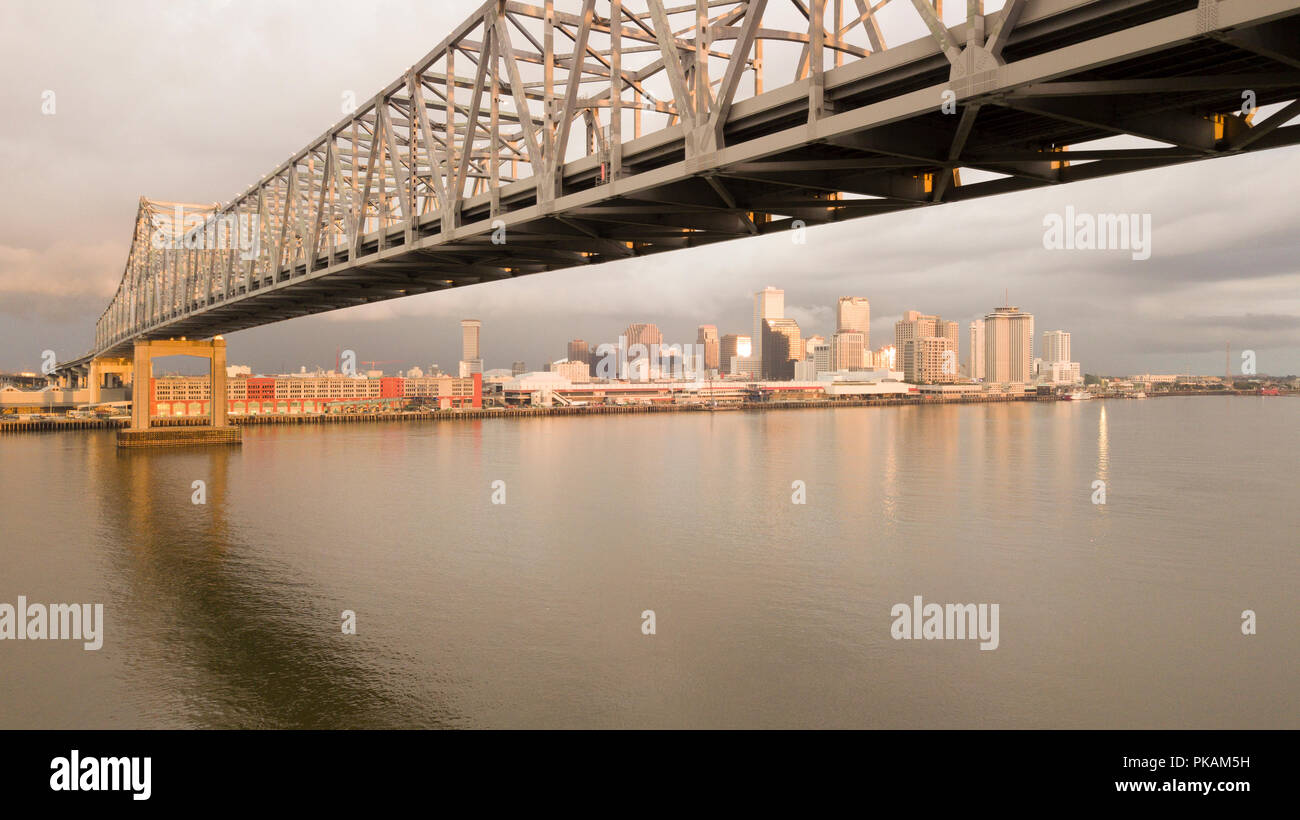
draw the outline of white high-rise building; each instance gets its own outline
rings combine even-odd
[[[1042,335],[1042,347],[1041,356],[1044,363],[1069,362],[1071,355],[1071,335],[1068,331],[1044,331]]]
[[[1071,333],[1064,331],[1045,331],[1042,335],[1042,354],[1037,375],[1038,381],[1056,385],[1075,384],[1082,382],[1081,368],[1079,363],[1070,361],[1071,353]]]
[[[971,322],[969,326],[969,347],[967,367],[967,378],[982,380],[986,378],[985,322],[981,318]]]
[[[459,364],[459,374],[462,378],[477,373],[483,373],[483,366],[480,349],[480,339],[481,321],[474,319],[466,319],[461,321],[462,333],[462,358]]]
[[[481,326],[481,321],[472,319],[461,320],[462,334],[462,360],[468,361],[480,358],[480,351],[479,342]]]
[[[837,332],[862,332],[864,348],[870,350],[869,340],[870,312],[869,300],[863,297],[840,297],[837,304]]]
[[[985,353],[986,381],[998,384],[1032,382],[1034,320],[1032,314],[1024,313],[1016,306],[1004,306],[985,316]]]
[[[758,368],[760,374],[762,369],[763,353],[762,345],[764,322],[769,319],[784,319],[784,290],[770,286],[754,294],[753,333],[751,337],[752,350],[751,357],[760,364]]]

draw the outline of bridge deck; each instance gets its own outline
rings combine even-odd
[[[648,0],[648,13],[619,28],[594,13],[594,0],[581,0],[582,14],[559,17],[554,29],[578,39],[597,63],[565,89],[524,81],[519,66],[540,67],[511,42],[511,26],[535,43],[516,18],[545,11],[515,3],[488,3],[412,71],[224,208],[178,207],[143,200],[123,284],[99,325],[94,355],[123,355],[137,338],[206,337],[304,315],[414,294],[901,210],[1296,144],[1300,127],[1283,124],[1300,112],[1300,0],[1009,0],[1006,9],[902,45],[876,48],[835,66],[801,56],[801,80],[735,100],[739,74],[759,71],[758,45],[768,33],[763,0],[736,0],[705,27],[712,37],[735,41],[731,56],[697,48],[695,34],[658,22],[659,0]],[[619,36],[631,31],[680,53],[678,64],[660,59],[637,72],[621,71]],[[658,130],[621,140],[622,105],[642,105],[666,121]],[[254,248],[185,248],[180,239],[233,238],[245,216],[256,222]],[[851,45],[810,24],[803,38],[844,59]],[[1118,135],[1140,136],[1149,147],[1071,150],[1073,146]],[[472,81],[438,69],[471,50],[482,58]],[[587,117],[587,153],[569,161],[568,124]],[[666,103],[644,88],[647,76],[669,75],[672,96]],[[694,93],[711,60],[727,69],[706,96]],[[1246,91],[1254,105],[1288,104],[1263,120],[1242,115]],[[605,91],[577,95],[594,74]],[[435,123],[428,111],[445,104],[449,113]],[[825,0],[812,0],[813,18],[825,12]],[[607,47],[588,46],[602,32]],[[157,235],[173,240],[159,250]]]

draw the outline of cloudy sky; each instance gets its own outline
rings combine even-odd
[[[864,295],[872,301],[872,346],[890,341],[893,322],[909,308],[966,322],[1009,300],[1036,315],[1036,328],[1072,331],[1074,355],[1090,373],[1223,372],[1225,343],[1256,352],[1260,373],[1300,373],[1300,147],[812,228],[802,246],[778,235],[432,294],[286,322],[230,335],[230,359],[265,372],[333,365],[337,348],[354,349],[359,360],[390,360],[389,370],[435,362],[452,369],[459,356],[459,318],[480,318],[487,367],[524,360],[531,368],[563,356],[568,338],[611,342],[630,322],[656,322],[670,342],[693,343],[697,324],[716,323],[722,333],[749,331],[752,292],[769,284],[784,288],[788,312],[808,334],[833,331],[833,305],[838,295]],[[338,120],[343,93],[366,99],[410,66],[478,5],[475,0],[339,2],[83,2],[15,0],[0,7],[0,169],[6,184],[0,203],[0,370],[37,370],[45,348],[66,360],[88,350],[95,322],[120,280],[139,197],[195,202],[226,201]],[[1139,262],[1123,251],[1054,251],[1043,248],[1044,218],[1071,206],[1078,212],[1151,214],[1152,256]],[[55,114],[41,113],[46,91],[54,91]]]

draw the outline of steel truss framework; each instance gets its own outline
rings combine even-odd
[[[666,8],[663,0],[540,0],[490,0],[401,77],[228,204],[203,206],[141,201],[124,277],[97,327],[92,356],[120,355],[138,338],[201,337],[379,300],[858,217],[1295,144],[1300,125],[1285,125],[1300,109],[1300,0],[1013,0],[985,15],[982,0],[967,0],[965,23],[946,28],[939,0],[910,0],[931,36],[890,46],[878,18],[888,0],[706,0]],[[1144,138],[1143,147],[1070,150],[1071,146],[1121,134]],[[1262,120],[1241,111],[1246,90],[1258,105],[1286,104]],[[961,184],[965,167],[985,172],[982,180]],[[780,27],[792,8],[801,27]],[[782,47],[788,72],[775,73]]]

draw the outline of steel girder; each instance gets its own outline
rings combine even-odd
[[[226,205],[179,205],[142,199],[122,284],[97,325],[93,355],[122,354],[135,338],[205,337],[299,316],[402,296],[839,220],[1294,144],[1300,127],[1283,125],[1300,110],[1300,0],[1013,0],[986,16],[981,0],[968,0],[965,23],[947,28],[933,1],[911,0],[931,36],[888,48],[877,17],[883,0],[700,0],[671,8],[656,0],[546,0],[540,5],[490,0],[402,76]],[[1144,137],[1153,147],[1073,151],[1069,147],[1119,133]],[[1261,122],[1241,110],[1246,90],[1258,105],[1288,103]],[[779,47],[795,50],[777,84],[765,64]],[[961,185],[960,167],[992,172],[997,178]],[[791,6],[804,28],[781,27]]]

